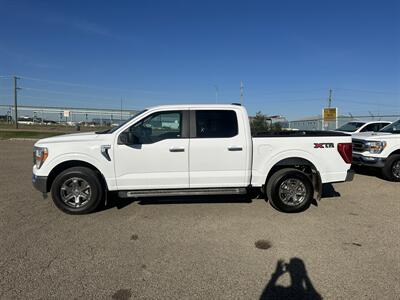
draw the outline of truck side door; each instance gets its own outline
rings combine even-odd
[[[114,151],[115,163],[115,170],[117,185],[119,190],[155,189],[174,188],[189,188],[189,172],[188,168],[189,162],[189,111],[162,111],[153,113],[128,128],[123,132],[128,132],[133,138],[135,142],[129,145],[125,144],[116,143]]]
[[[190,145],[189,149],[190,153],[189,157],[190,185],[191,188],[219,187],[242,187],[247,185],[246,177],[247,157],[249,151],[242,122],[238,122],[238,116],[236,110],[224,109],[196,109],[191,111],[190,116],[191,127],[190,125]]]

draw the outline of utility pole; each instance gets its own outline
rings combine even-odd
[[[18,115],[17,108],[18,110],[17,101],[17,90],[21,89],[17,87],[17,80],[20,79],[16,76],[13,76],[14,90],[14,112],[15,124],[15,128],[18,129]]]
[[[215,103],[218,103],[218,97],[219,89],[217,85],[214,85],[215,91]]]
[[[122,98],[121,96],[120,103],[120,121],[122,124]]]
[[[244,104],[243,103],[244,89],[243,82],[242,80],[240,83],[240,104]]]
[[[332,97],[332,89],[329,89],[329,94],[328,105],[329,109],[331,107]]]

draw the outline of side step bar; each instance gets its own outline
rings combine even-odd
[[[133,198],[144,197],[169,196],[182,196],[205,195],[222,195],[247,194],[247,188],[194,188],[192,189],[171,189],[149,190],[143,190],[121,191],[118,192],[119,197],[124,198],[128,198],[135,197]]]

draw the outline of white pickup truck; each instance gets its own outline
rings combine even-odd
[[[355,165],[376,167],[382,169],[382,173],[387,180],[396,181],[400,182],[400,120],[399,120],[383,128],[378,132],[373,133],[357,134],[353,136],[353,162]]]
[[[281,211],[292,212],[304,210],[314,198],[320,198],[322,183],[351,181],[354,173],[350,170],[352,159],[351,136],[335,132],[310,132],[298,131],[267,134],[252,137],[247,112],[243,106],[233,105],[180,105],[160,106],[144,110],[120,126],[100,132],[70,134],[39,140],[34,147],[33,185],[44,194],[50,191],[56,206],[63,211],[72,214],[81,214],[93,211],[104,201],[109,191],[118,191],[119,197],[238,194],[244,194],[255,189],[266,195],[273,206]]]

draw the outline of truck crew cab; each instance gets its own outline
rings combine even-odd
[[[343,133],[331,132],[284,132],[276,134],[264,134],[252,137],[250,129],[249,119],[245,108],[239,105],[168,105],[146,109],[119,126],[105,131],[99,132],[71,134],[39,140],[34,147],[33,185],[43,193],[51,192],[53,200],[57,207],[66,213],[75,214],[89,213],[97,208],[108,191],[117,191],[120,197],[168,196],[189,195],[245,194],[251,189],[255,189],[265,194],[274,207],[284,212],[296,212],[305,209],[312,201],[314,194],[319,198],[322,183],[347,181],[352,179],[353,174],[350,169],[352,158],[351,137]]]

